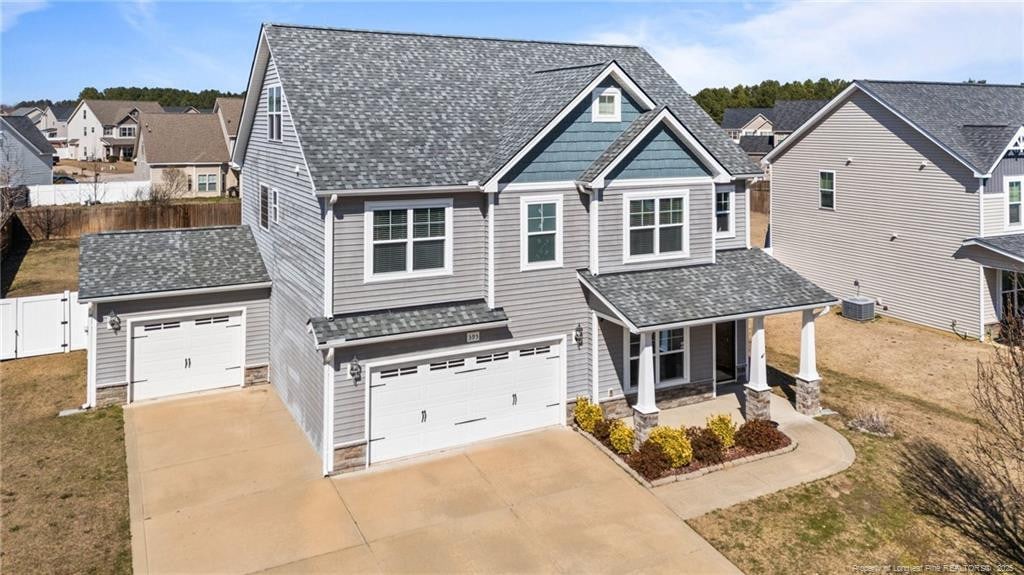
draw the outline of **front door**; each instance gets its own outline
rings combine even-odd
[[[731,322],[715,324],[715,350],[716,382],[721,383],[736,380],[736,322]]]

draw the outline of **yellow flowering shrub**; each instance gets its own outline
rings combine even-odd
[[[648,440],[655,443],[660,446],[665,454],[670,460],[672,468],[678,468],[687,465],[692,461],[693,455],[691,443],[682,429],[662,426],[656,426],[650,432]]]
[[[603,411],[599,405],[591,403],[588,397],[582,396],[577,398],[573,411],[573,415],[574,419],[581,429],[589,433],[593,433],[594,429],[598,422],[604,418]]]
[[[727,449],[731,447],[735,444],[735,435],[737,427],[729,414],[720,414],[707,418],[707,427],[721,440],[723,447]]]
[[[626,425],[620,420],[613,420],[611,424],[611,429],[609,437],[609,441],[613,449],[620,454],[628,454],[632,452],[634,443],[634,430]]]

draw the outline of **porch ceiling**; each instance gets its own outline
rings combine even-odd
[[[583,284],[618,315],[639,329],[650,329],[670,325],[708,323],[716,319],[749,316],[834,304],[838,299],[759,249],[742,249],[719,252],[715,263],[701,265],[609,274],[594,276],[587,270],[580,270],[579,276]]]

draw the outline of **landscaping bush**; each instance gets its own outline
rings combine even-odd
[[[848,427],[855,430],[871,434],[888,437],[894,436],[894,430],[888,415],[876,409],[870,409],[862,412],[846,423]]]
[[[687,438],[692,442],[705,428],[698,426],[692,426],[683,428],[683,430]]]
[[[613,450],[620,454],[627,454],[632,452],[635,437],[634,430],[626,425],[620,420],[612,420],[610,427],[609,440]]]
[[[744,423],[737,431],[735,437],[736,445],[750,450],[757,453],[772,451],[783,447],[786,443],[787,437],[776,428],[772,422],[765,420],[754,420]]]
[[[682,467],[690,463],[693,457],[692,447],[683,430],[671,427],[657,426],[651,430],[648,441],[658,444],[669,458],[671,467],[676,468]]]
[[[608,444],[612,426],[617,422],[622,423],[615,420],[602,419],[595,424],[592,434],[597,439],[604,444]]]
[[[722,444],[725,449],[732,447],[735,443],[736,425],[729,414],[720,414],[707,418],[707,427],[720,439]]]
[[[711,428],[696,428],[698,431],[690,438],[694,459],[702,463],[710,465],[723,462],[725,458],[725,448],[720,437]]]
[[[591,403],[589,399],[583,396],[578,397],[573,411],[574,419],[581,429],[589,433],[593,433],[596,424],[604,419],[603,411],[599,405]]]
[[[627,464],[643,477],[649,481],[657,479],[661,477],[670,469],[671,465],[670,459],[665,453],[660,445],[654,442],[648,440],[641,445],[639,450],[628,457]]]

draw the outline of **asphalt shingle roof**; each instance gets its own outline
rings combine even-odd
[[[638,47],[573,44],[373,32],[280,25],[266,25],[266,34],[315,187],[320,191],[366,188],[465,184],[471,181],[484,181],[517,151],[517,144],[528,140],[587,84],[609,62],[614,61],[659,105],[667,105],[725,168],[735,175],[761,172],[647,52]]]
[[[159,103],[150,101],[130,101],[108,100],[90,100],[83,100],[83,104],[88,105],[89,108],[102,125],[116,125],[124,119],[134,109],[144,112],[162,113],[164,110]]]
[[[28,116],[21,115],[19,116],[0,116],[11,129],[17,132],[28,141],[43,154],[47,153],[52,154],[56,153],[51,143],[47,140],[45,136],[37,127]]]
[[[744,135],[740,137],[739,146],[746,152],[752,154],[766,154],[773,149],[773,136],[761,135],[762,136],[748,135]]]
[[[764,115],[767,119],[772,109],[770,108],[726,108],[723,113],[723,120],[720,126],[725,129],[739,129],[743,127],[755,117],[759,114]]]
[[[793,132],[828,103],[828,100],[777,100],[772,108],[728,108],[724,110],[722,125],[723,129],[733,129],[737,130],[743,127],[760,113],[771,122],[773,132]]]
[[[235,98],[221,97],[216,99],[214,109],[218,111],[223,118],[228,136],[232,138],[236,136],[244,102],[244,98]]]
[[[1024,86],[1010,85],[859,80],[856,84],[891,107],[960,156],[977,172],[986,173],[997,161],[1013,135],[1024,123]]]
[[[695,266],[595,275],[585,270],[579,271],[583,279],[637,327],[647,327],[801,306],[835,303],[836,298],[759,249],[718,252],[716,263]]]
[[[50,109],[58,121],[65,122],[69,120],[71,115],[74,110],[74,106],[50,106]]]
[[[348,342],[386,336],[400,335],[456,327],[468,327],[481,324],[507,321],[507,317],[502,308],[490,309],[484,300],[465,301],[401,308],[376,310],[342,315],[331,318],[312,318],[310,322],[318,345],[341,341]]]
[[[271,281],[248,225],[223,227],[101,233],[81,236],[79,261],[79,300],[86,300],[103,297],[128,296],[179,290],[263,283]]]
[[[972,238],[967,241],[972,241],[984,246],[993,248],[1016,255],[1017,257],[1024,258],[1024,233]]]
[[[142,113],[139,119],[140,133],[144,146],[144,150],[136,150],[137,155],[145,154],[145,161],[150,164],[172,164],[225,163],[230,159],[219,118],[212,114],[182,113]]]

